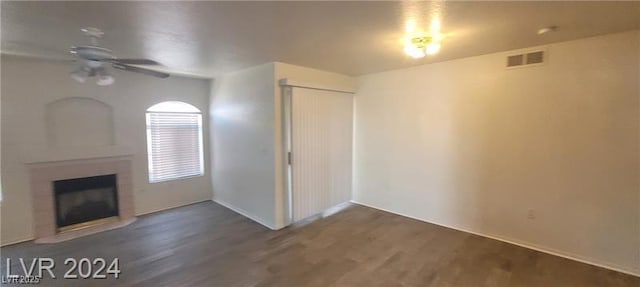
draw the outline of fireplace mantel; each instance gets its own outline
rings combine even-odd
[[[37,150],[37,149],[25,151],[23,155],[23,162],[27,164],[32,164],[47,163],[67,161],[91,159],[107,158],[127,156],[131,156],[134,152],[131,147],[122,145],[113,145],[109,146],[100,146],[65,148],[54,148]]]

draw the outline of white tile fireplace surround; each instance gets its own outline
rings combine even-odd
[[[129,224],[135,220],[132,178],[131,158],[127,156],[118,156],[114,157],[104,157],[68,160],[59,160],[50,158],[46,160],[37,161],[35,160],[28,163],[30,172],[32,200],[33,204],[34,234],[36,243],[55,243],[94,233],[124,226]],[[59,232],[56,220],[54,181],[61,180],[83,178],[116,174],[116,183],[118,207],[118,219],[107,223],[93,225],[82,229]]]

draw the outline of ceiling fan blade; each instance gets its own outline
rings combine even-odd
[[[161,78],[166,78],[170,76],[170,74],[162,72],[152,70],[144,68],[117,63],[113,63],[113,67],[117,69],[145,74],[148,75]]]
[[[147,59],[128,59],[116,58],[110,61],[113,63],[116,63],[132,65],[161,65],[161,64],[155,61]]]
[[[44,59],[58,61],[75,61],[74,57],[68,53],[64,52],[64,50],[59,50],[52,48],[41,46],[27,42],[17,42],[5,41],[4,38],[0,47],[0,52],[1,54],[25,57]]]

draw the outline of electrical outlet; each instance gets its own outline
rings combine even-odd
[[[535,210],[533,209],[528,209],[527,218],[531,220],[535,219],[536,217]]]

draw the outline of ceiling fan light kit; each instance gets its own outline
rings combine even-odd
[[[79,67],[70,73],[71,78],[81,83],[86,82],[87,78],[97,76],[96,84],[100,86],[107,86],[113,84],[115,80],[108,70],[106,65],[110,65],[114,68],[126,71],[130,71],[161,78],[165,78],[169,77],[169,73],[160,72],[132,65],[160,65],[158,62],[147,59],[123,59],[114,57],[111,50],[98,46],[98,39],[105,35],[102,31],[96,28],[83,28],[82,30],[90,39],[91,45],[83,46],[75,46],[71,47],[70,53],[79,59]]]

